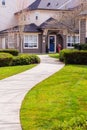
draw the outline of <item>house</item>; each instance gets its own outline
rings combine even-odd
[[[9,27],[5,29],[0,32],[0,39],[2,39],[0,46],[2,48],[14,48],[18,49],[21,53],[44,53],[49,52],[54,53],[58,51],[58,44],[61,44],[62,49],[65,48],[73,48],[73,44],[76,43],[78,44],[82,38],[83,32],[81,32],[82,29],[84,25],[84,23],[82,23],[80,17],[82,17],[81,14],[83,10],[82,11],[83,3],[82,5],[83,2],[79,0],[75,0],[73,3],[73,0],[45,0],[34,0],[34,2],[29,5],[29,6],[14,13],[14,17],[17,22],[18,23],[14,26]],[[78,19],[77,17],[78,14]],[[85,37],[86,39],[86,34]],[[80,18],[80,22],[79,21]]]

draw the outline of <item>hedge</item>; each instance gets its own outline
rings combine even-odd
[[[13,55],[13,56],[17,56],[19,53],[20,52],[16,49],[0,49],[0,53],[4,52],[5,53],[9,53]]]
[[[14,66],[19,65],[27,65],[31,64],[40,63],[40,61],[39,57],[35,55],[25,54],[20,54],[19,56],[13,57],[13,61],[12,65]]]
[[[72,49],[64,49],[60,51],[59,56],[59,60],[63,62],[64,62],[65,59],[64,54],[68,52],[72,52],[73,51],[74,52],[78,50]]]
[[[11,54],[7,53],[0,53],[0,67],[9,66],[13,63],[12,62],[13,56]]]
[[[71,51],[73,52],[68,52],[64,53],[64,60],[65,64],[76,64],[87,65],[87,51],[77,51],[75,52]]]
[[[75,49],[82,50],[87,50],[87,44],[86,43],[84,44],[75,44],[74,47]]]

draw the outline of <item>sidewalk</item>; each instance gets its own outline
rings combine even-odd
[[[24,98],[27,92],[34,86],[38,83],[50,76],[54,73],[61,69],[64,65],[56,60],[57,59],[51,58],[47,55],[41,55],[39,56],[41,59],[41,63],[32,69],[16,75],[14,76],[12,76],[3,80],[0,80],[0,130],[22,130],[21,128],[20,121],[19,112],[20,114],[20,109],[22,101]]]

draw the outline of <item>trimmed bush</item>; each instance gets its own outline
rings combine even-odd
[[[27,65],[31,64],[40,63],[40,60],[38,56],[34,55],[24,54],[20,54],[20,55],[13,58],[13,63],[12,64],[13,66],[18,65]]]
[[[86,43],[84,44],[75,44],[74,47],[75,49],[82,50],[87,50],[87,44]]]
[[[4,52],[5,53],[9,53],[13,55],[13,56],[17,56],[19,53],[20,52],[16,49],[0,49],[0,53]]]
[[[78,50],[72,49],[64,49],[60,51],[59,56],[59,60],[63,62],[64,62],[65,59],[64,54],[66,53],[74,51],[73,52],[77,51]]]
[[[71,51],[73,52],[68,52],[64,53],[64,58],[65,64],[76,64],[87,65],[87,51],[74,51],[76,52]]]
[[[9,66],[13,63],[12,62],[13,56],[11,54],[7,53],[0,53],[0,67]]]

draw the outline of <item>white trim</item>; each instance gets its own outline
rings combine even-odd
[[[2,49],[6,49],[5,37],[1,39],[2,41]]]
[[[72,1],[73,0],[68,0],[68,1],[63,3],[58,9],[61,9],[62,8]]]
[[[57,52],[56,51],[56,35],[49,35],[48,38],[48,50],[50,47],[50,36],[54,36],[55,40],[54,45],[55,48],[53,53]],[[49,51],[50,53],[50,50]],[[52,52],[51,51],[51,53],[52,53]]]
[[[73,38],[74,36],[79,38],[79,40],[74,43],[76,44],[80,43],[80,38],[79,34],[74,34],[76,35],[71,34],[73,35],[68,34],[67,37],[67,43],[66,47],[69,48],[75,48],[72,46],[71,45],[74,44]],[[70,36],[70,41],[68,41],[68,37]],[[68,42],[70,45],[70,46],[68,46]]]
[[[24,34],[23,43],[23,48],[26,49],[38,49],[38,43],[39,39],[38,34],[30,33],[26,34]],[[29,35],[37,36],[37,47],[25,47],[24,44],[24,40],[25,36],[31,36]]]

